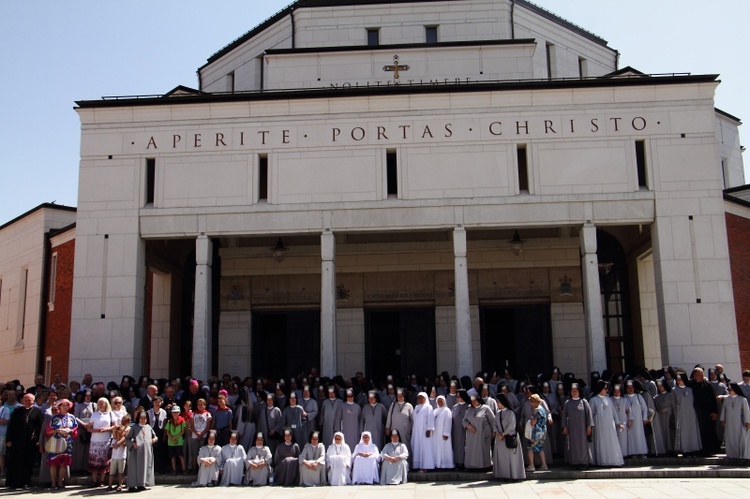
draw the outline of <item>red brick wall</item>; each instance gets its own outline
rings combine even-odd
[[[741,361],[743,368],[750,368],[750,219],[727,213],[726,218],[734,299]]]
[[[50,255],[57,253],[57,270],[55,288],[54,310],[44,309],[47,313],[45,335],[45,350],[44,363],[49,355],[52,359],[52,374],[59,373],[64,382],[68,382],[72,302],[73,279],[75,244],[75,240],[72,240],[52,248]]]

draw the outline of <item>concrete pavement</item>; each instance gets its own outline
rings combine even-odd
[[[553,497],[560,498],[672,498],[680,499],[699,498],[712,499],[750,497],[750,479],[629,479],[620,481],[606,480],[528,480],[520,483],[504,484],[492,481],[462,482],[453,484],[424,482],[393,486],[358,486],[303,488],[261,487],[257,488],[243,487],[199,489],[175,485],[158,485],[150,490],[132,494],[124,492],[119,493],[70,485],[66,490],[55,492],[34,488],[29,491],[11,491],[0,488],[0,496],[8,497],[33,495],[35,499],[59,499],[63,497],[80,498],[131,497],[141,499],[204,499],[211,496],[224,496],[228,495],[260,499],[381,499],[386,493],[389,499],[493,499],[516,498],[528,499]]]

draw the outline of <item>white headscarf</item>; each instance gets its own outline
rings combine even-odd
[[[361,435],[360,440],[354,450],[352,454],[352,461],[357,458],[357,454],[361,452],[366,453],[371,453],[377,456],[380,454],[376,444],[373,443],[371,433],[368,431],[364,431]],[[370,443],[365,445],[364,441],[364,437],[366,434],[370,439]]]

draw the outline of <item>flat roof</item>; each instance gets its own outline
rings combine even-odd
[[[43,203],[16,217],[0,226],[0,230],[4,229],[5,227],[9,226],[18,221],[42,209],[52,209],[56,210],[72,212],[76,212],[78,208],[63,205],[59,205],[54,203]]]
[[[337,88],[293,89],[284,90],[188,94],[108,97],[97,100],[81,100],[75,102],[79,108],[96,108],[163,105],[274,100],[328,98],[385,95],[446,93],[462,93],[487,91],[535,90],[579,88],[620,87],[718,82],[718,74],[700,75],[648,75],[629,77],[610,77],[554,79],[510,80],[453,84],[416,84],[381,86]]]

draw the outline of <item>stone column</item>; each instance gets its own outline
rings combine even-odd
[[[472,349],[472,338],[469,293],[466,232],[463,227],[456,227],[453,235],[454,247],[454,275],[455,311],[456,372],[460,376],[472,376],[474,372]]]
[[[331,377],[337,375],[337,349],[336,326],[336,280],[335,257],[335,237],[329,228],[321,236],[321,321],[320,344],[320,375]]]
[[[196,260],[194,306],[193,345],[192,354],[192,376],[198,379],[206,380],[211,373],[212,319],[211,315],[212,303],[212,259],[213,251],[211,239],[205,235],[199,235],[196,240]]]
[[[586,336],[587,357],[589,372],[594,371],[603,372],[607,367],[605,336],[598,265],[596,227],[592,224],[586,224],[582,227],[580,237],[582,279]]]

